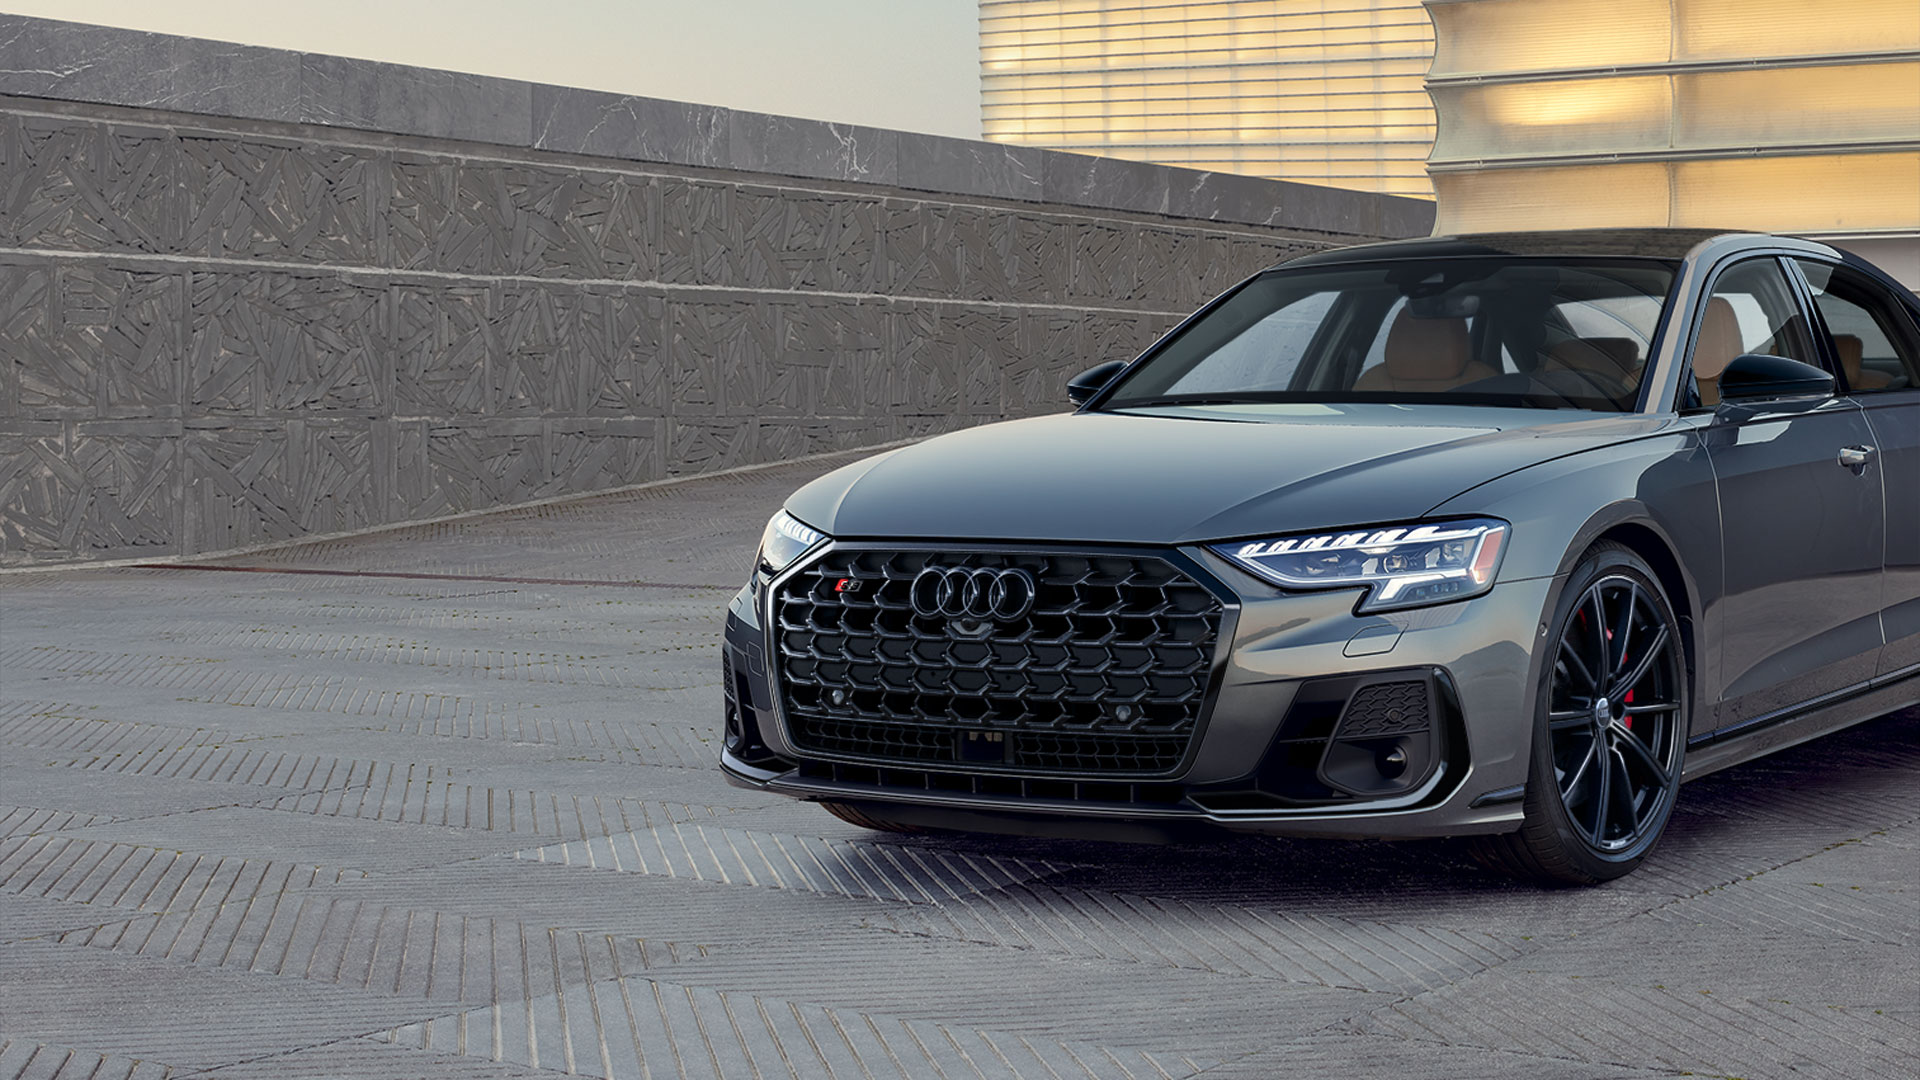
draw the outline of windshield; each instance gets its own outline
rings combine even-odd
[[[1127,376],[1100,408],[1306,402],[1420,402],[1621,411],[1633,408],[1674,271],[1669,264],[1652,261],[1475,257],[1271,270],[1254,278],[1161,345]]]

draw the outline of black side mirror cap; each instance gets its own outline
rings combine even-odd
[[[1128,365],[1127,361],[1114,360],[1102,363],[1086,370],[1067,382],[1067,391],[1070,402],[1076,406],[1084,404],[1104,388]]]
[[[1764,354],[1743,354],[1734,359],[1720,375],[1718,387],[1721,401],[1726,402],[1795,397],[1831,397],[1835,391],[1835,377],[1822,368],[1789,358]]]

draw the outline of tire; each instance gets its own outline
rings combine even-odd
[[[1575,568],[1556,603],[1535,692],[1535,721],[1522,828],[1514,833],[1472,839],[1469,850],[1483,866],[1547,885],[1593,885],[1621,877],[1638,867],[1655,847],[1670,818],[1679,787],[1690,712],[1682,630],[1658,578],[1631,548],[1605,541],[1589,551]]]
[[[899,834],[918,834],[926,831],[918,827],[873,814],[858,806],[832,801],[820,801],[819,805],[837,818],[856,826],[876,831]]]

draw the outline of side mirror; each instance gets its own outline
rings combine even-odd
[[[1823,369],[1797,360],[1766,354],[1744,354],[1735,358],[1721,374],[1718,385],[1721,401],[1726,402],[1795,397],[1831,397],[1835,389],[1835,378]]]
[[[1067,382],[1067,391],[1070,402],[1076,406],[1083,405],[1107,385],[1128,365],[1127,361],[1116,360],[1103,363],[1086,370]]]

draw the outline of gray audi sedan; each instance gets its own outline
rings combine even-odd
[[[1167,839],[1206,829],[1350,837],[1465,837],[1488,866],[1547,882],[1593,883],[1625,875],[1649,855],[1669,818],[1682,781],[1920,701],[1920,298],[1857,257],[1805,239],[1697,231],[1613,230],[1436,238],[1324,251],[1254,275],[1185,321],[1136,359],[1094,366],[1066,387],[1078,411],[975,428],[879,454],[806,485],[768,525],[751,580],[732,603],[726,625],[724,774],[733,782],[809,800],[865,828]]]

